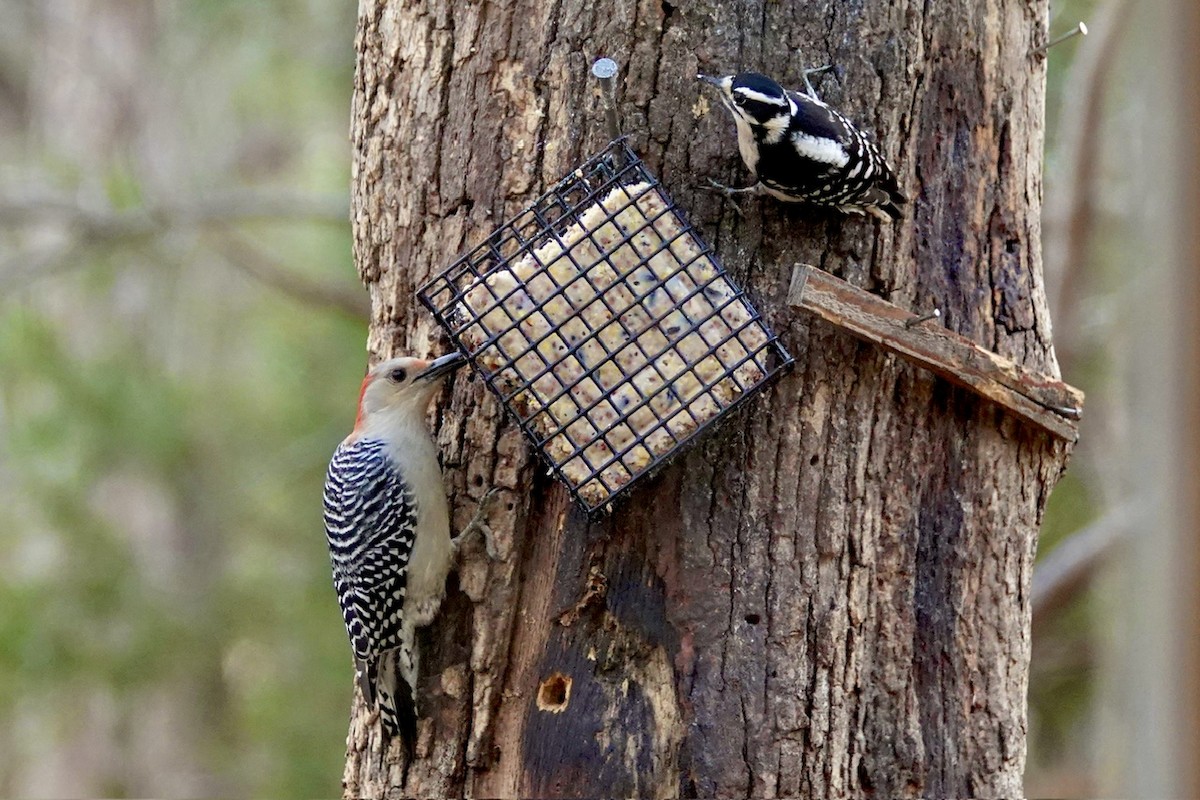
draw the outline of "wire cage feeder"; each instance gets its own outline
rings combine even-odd
[[[685,445],[768,384],[792,360],[740,287],[731,280],[713,253],[625,141],[617,139],[422,288],[418,295],[540,452],[545,463],[590,513],[602,508],[680,451]]]

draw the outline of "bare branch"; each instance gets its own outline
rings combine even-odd
[[[1088,260],[1088,244],[1092,239],[1096,218],[1097,170],[1101,160],[1104,100],[1115,60],[1114,52],[1129,18],[1130,4],[1120,0],[1115,0],[1100,8],[1087,44],[1080,47],[1078,57],[1064,87],[1064,105],[1059,150],[1068,155],[1054,184],[1062,188],[1047,194],[1044,216],[1045,272],[1057,340],[1056,347],[1068,363],[1078,337],[1075,319],[1080,281]]]
[[[7,293],[17,290],[38,279],[63,272],[74,266],[85,262],[78,257],[81,246],[79,240],[74,238],[52,244],[27,248],[5,256],[0,261],[0,292]]]
[[[268,286],[277,289],[299,301],[318,308],[336,311],[357,320],[368,320],[372,311],[369,299],[363,290],[354,290],[321,282],[300,274],[280,263],[257,247],[237,236],[224,235],[211,238],[211,244],[225,259],[229,264]]]
[[[229,191],[161,202],[151,202],[136,208],[116,209],[105,199],[34,190],[29,192],[0,196],[0,225],[34,224],[55,221],[86,229],[89,234],[112,238],[143,235],[168,227],[228,224],[255,221],[309,221],[345,225],[349,223],[348,201],[339,195],[314,195],[241,191]]]
[[[1061,542],[1043,559],[1035,565],[1031,589],[1034,620],[1039,621],[1051,616],[1065,605],[1093,575],[1116,545],[1126,537],[1135,519],[1140,504],[1132,500],[1117,506],[1097,521],[1077,531]]]

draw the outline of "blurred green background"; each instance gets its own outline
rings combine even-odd
[[[0,582],[0,794],[7,796],[330,796],[338,793],[351,686],[346,638],[332,594],[320,514],[320,493],[327,456],[352,424],[355,391],[365,368],[366,298],[351,263],[348,209],[350,154],[347,136],[355,11],[352,4],[284,0],[177,2],[4,2],[0,30]]]
[[[330,796],[339,790],[351,685],[345,636],[333,598],[318,508],[324,464],[351,422],[351,402],[365,365],[366,299],[351,263],[347,210],[354,17],[353,4],[287,0],[167,2],[148,0],[0,0],[0,796]],[[1046,267],[1064,376],[1090,395],[1084,438],[1047,514],[1040,558],[1071,542],[1095,545],[1096,557],[1037,595],[1028,788],[1033,795],[1084,796],[1105,791],[1097,695],[1100,644],[1110,633],[1092,576],[1124,534],[1120,524],[1094,531],[1123,501],[1122,480],[1106,467],[1123,434],[1117,365],[1124,320],[1113,298],[1122,290],[1121,208],[1091,203],[1078,228],[1079,194],[1120,191],[1125,137],[1113,95],[1128,85],[1106,64],[1121,44],[1122,3],[1078,0],[1053,4],[1053,33],[1088,19],[1094,34],[1050,53],[1046,193]],[[1081,176],[1079,157],[1089,147],[1103,157],[1095,171]]]

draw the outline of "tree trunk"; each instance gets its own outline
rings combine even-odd
[[[448,489],[460,527],[489,486],[502,488],[490,517],[501,558],[471,549],[438,620],[422,637],[421,733],[411,766],[397,745],[381,753],[378,723],[355,700],[344,789],[351,796],[1019,796],[1025,755],[1031,569],[1044,503],[1068,456],[1068,447],[989,404],[788,307],[784,301],[793,262],[812,263],[915,311],[940,307],[945,325],[1034,370],[1057,375],[1043,290],[1039,241],[1044,65],[1029,52],[1045,38],[1046,0],[955,0],[877,4],[594,2],[394,2],[361,0],[352,127],[354,255],[373,300],[371,355],[442,350],[447,342],[413,298],[416,288],[606,142],[590,61],[605,54],[622,64],[619,109],[633,144],[743,285],[797,359],[794,371],[592,524],[551,481],[483,385],[460,374],[438,414]],[[755,68],[798,86],[804,66],[837,67],[817,84],[823,98],[877,136],[912,201],[896,225],[760,200],[744,202],[744,218],[703,187],[705,178],[742,183],[732,123],[693,75]]]

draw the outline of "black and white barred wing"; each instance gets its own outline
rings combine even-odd
[[[346,626],[356,657],[372,666],[381,653],[401,645],[401,612],[405,599],[408,565],[415,537],[417,516],[414,494],[378,440],[360,439],[339,446],[330,462],[324,496],[324,515],[335,585]]]
[[[894,175],[878,147],[838,111],[813,98],[794,92],[788,92],[797,109],[789,135],[792,145],[801,157],[818,168],[812,172],[799,195],[824,204],[872,206],[882,208],[892,219],[899,216],[897,205],[905,202]]]

